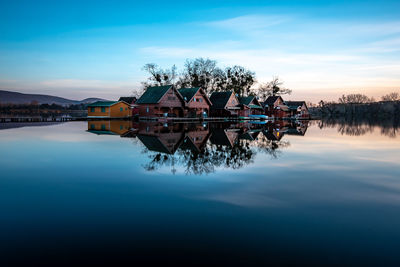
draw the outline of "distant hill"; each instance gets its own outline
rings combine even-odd
[[[82,104],[86,104],[95,102],[100,100],[103,101],[106,99],[94,98],[87,98],[83,100],[73,100],[55,96],[48,95],[34,94],[27,94],[16,92],[0,90],[0,104],[6,104],[10,103],[15,104],[28,104],[36,101],[40,104],[56,104],[61,105]]]

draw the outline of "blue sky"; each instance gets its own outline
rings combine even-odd
[[[154,62],[163,67],[169,67],[174,64],[181,68],[186,58],[206,57],[217,60],[221,67],[238,64],[255,71],[259,82],[266,82],[274,75],[279,75],[294,92],[289,98],[299,98],[314,101],[321,99],[335,99],[343,93],[361,92],[376,97],[391,91],[400,91],[400,2],[392,1],[203,1],[190,2],[184,1],[9,1],[0,1],[0,89],[34,93],[45,93],[77,99],[94,96],[112,99],[122,95],[128,95],[140,85],[147,75],[141,70],[144,63]]]

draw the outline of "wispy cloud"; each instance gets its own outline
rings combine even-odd
[[[263,30],[269,27],[280,24],[286,22],[290,20],[290,18],[286,16],[274,15],[244,15],[246,16],[241,16],[222,20],[207,22],[203,25],[225,29],[236,31],[244,32],[255,31]]]

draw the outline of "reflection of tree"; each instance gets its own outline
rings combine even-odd
[[[175,164],[183,166],[185,174],[191,174],[200,175],[215,172],[215,168],[222,167],[237,169],[241,168],[253,162],[253,159],[256,153],[251,148],[249,142],[248,142],[242,140],[235,143],[232,147],[212,144],[208,143],[204,146],[203,150],[199,152],[195,152],[188,150],[179,149],[176,154],[172,155],[168,154],[156,153],[148,154],[151,161],[143,166],[146,171],[154,171],[164,166],[169,166],[173,169],[175,168]]]
[[[376,128],[380,129],[380,133],[391,138],[395,138],[397,135],[399,127],[399,118],[385,119],[387,120],[357,119],[342,118],[338,119],[330,118],[328,119],[324,119],[318,122],[318,126],[320,129],[327,128],[337,128],[338,132],[344,135],[355,136],[359,136],[364,135],[369,133],[373,133],[374,129]]]
[[[282,148],[286,148],[290,146],[290,142],[288,141],[269,140],[266,138],[261,137],[263,138],[258,138],[254,143],[254,144],[258,149],[264,153],[268,154],[272,157],[270,158],[276,159],[280,156],[282,152],[281,150]]]

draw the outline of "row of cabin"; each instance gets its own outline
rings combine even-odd
[[[190,118],[201,117],[248,117],[251,115],[266,115],[270,117],[309,117],[307,106],[304,101],[285,101],[279,96],[269,97],[264,103],[260,103],[255,96],[241,97],[237,97],[232,91],[214,92],[209,98],[201,87],[176,89],[173,85],[148,87],[139,99],[132,97],[122,97],[117,101],[99,101],[92,104],[88,105],[88,117],[116,117],[121,118],[134,116],[145,117],[186,117]]]

